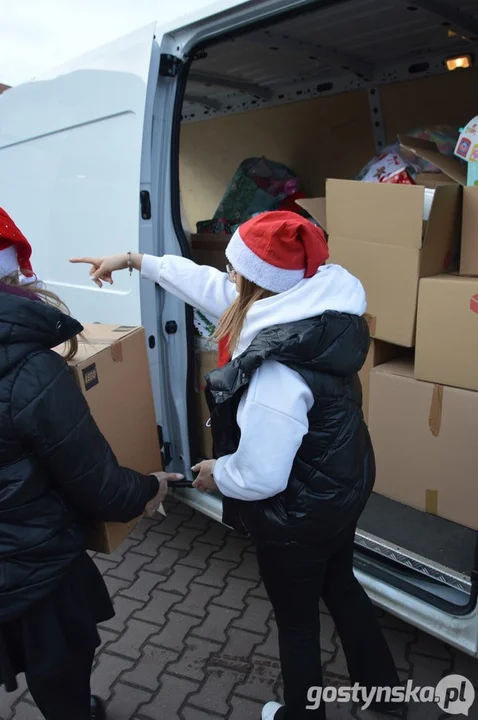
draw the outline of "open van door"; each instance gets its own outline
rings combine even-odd
[[[2,96],[0,106],[0,203],[11,215],[33,245],[33,266],[39,278],[61,297],[81,321],[110,323],[137,324],[140,320],[139,285],[124,273],[117,276],[113,287],[107,287],[100,293],[89,279],[84,266],[71,266],[67,260],[74,255],[105,255],[138,248],[140,180],[143,133],[150,125],[159,64],[159,49],[154,38],[154,24],[131,35],[74,61],[34,81],[14,88]]]
[[[171,131],[180,63],[173,54],[178,48],[170,35],[156,35],[154,23],[2,95],[0,99],[0,202],[33,244],[33,266],[37,276],[59,295],[81,322],[145,326],[158,425],[162,431],[163,444],[177,469],[190,468],[186,392],[189,369],[184,304],[163,294],[153,283],[142,282],[138,274],[116,273],[113,286],[106,285],[101,291],[89,280],[87,267],[68,263],[71,256],[100,256],[129,251],[155,254],[182,253],[173,227],[170,173]]]

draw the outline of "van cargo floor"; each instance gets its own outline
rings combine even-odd
[[[377,494],[373,493],[359,521],[359,529],[376,536],[403,549],[469,577],[473,566],[476,537],[476,531],[472,530],[430,514],[425,513]]]

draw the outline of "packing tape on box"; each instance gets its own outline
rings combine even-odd
[[[437,515],[438,513],[438,490],[426,489],[425,506],[426,512],[430,514]]]
[[[443,386],[435,384],[433,390],[431,403],[429,417],[429,427],[434,437],[438,437],[440,432],[442,416],[443,396]]]
[[[364,317],[368,325],[371,337],[374,337],[376,332],[376,317],[371,315],[365,312]]]

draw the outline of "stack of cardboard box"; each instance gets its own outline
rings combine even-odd
[[[376,491],[390,498],[474,529],[478,528],[476,469],[478,465],[478,219],[478,186],[466,187],[466,172],[457,159],[443,158],[433,144],[409,138],[401,138],[401,143],[439,167],[445,174],[438,176],[423,175],[417,178],[418,185],[401,185],[332,180],[327,183],[324,214],[323,199],[302,201],[302,205],[325,226],[329,236],[330,261],[343,265],[361,280],[367,293],[368,307],[367,314],[372,340],[369,356],[361,374],[364,399],[364,413],[369,425],[377,461]]]

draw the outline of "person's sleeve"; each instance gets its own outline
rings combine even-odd
[[[186,303],[215,318],[220,318],[237,296],[237,291],[234,284],[230,282],[227,275],[212,267],[199,265],[186,258],[169,255],[158,257],[144,255],[142,260],[141,273],[143,278],[156,282],[165,290],[171,293]]]
[[[256,501],[272,497],[284,490],[287,486],[295,457],[309,428],[308,414],[313,404],[313,395],[307,384],[296,372],[277,362],[266,361],[253,377],[246,395],[241,401],[238,414],[238,423],[241,433],[238,450],[233,454],[219,459],[215,464],[214,477],[216,484],[223,495],[241,500]]]
[[[11,393],[11,416],[15,434],[31,457],[33,462],[38,463],[50,481],[67,500],[85,515],[94,520],[126,522],[142,514],[146,505],[159,491],[159,482],[155,476],[145,476],[132,470],[120,466],[111,448],[99,429],[91,414],[87,403],[63,359],[53,351],[41,351],[26,361],[18,373]]]

